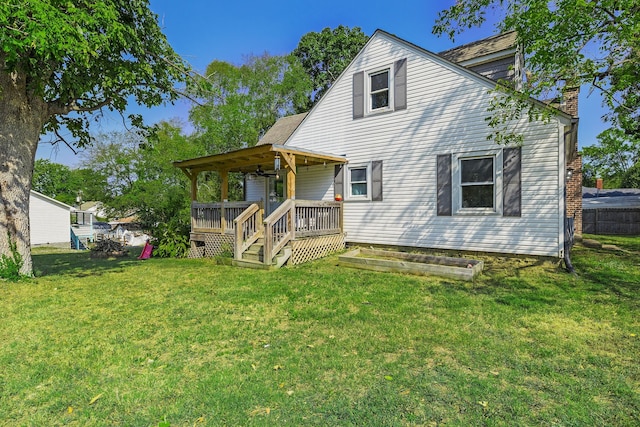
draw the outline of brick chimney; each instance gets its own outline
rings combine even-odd
[[[565,143],[565,150],[569,150],[570,152],[565,153],[566,165],[566,175],[570,170],[571,174],[570,179],[566,181],[566,206],[567,216],[575,218],[574,226],[576,235],[582,235],[582,158],[578,151],[578,143],[574,146]],[[573,116],[574,118],[578,118],[578,99],[580,87],[570,87],[563,90],[563,100],[560,106],[562,111]]]
[[[580,87],[570,87],[563,90],[562,102],[559,108],[564,112],[573,116],[574,117],[578,117],[578,99]]]

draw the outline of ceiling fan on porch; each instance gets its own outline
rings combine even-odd
[[[256,170],[253,174],[256,176],[265,177],[274,177],[277,179],[279,178],[279,174],[278,171],[277,171],[273,173],[268,173],[264,171],[261,167],[259,164]]]

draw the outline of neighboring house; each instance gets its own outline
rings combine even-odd
[[[275,253],[271,246],[284,247],[282,235],[294,243],[301,235],[313,237],[335,233],[334,226],[324,227],[327,215],[321,211],[321,206],[336,206],[340,220],[339,234],[349,243],[539,255],[563,257],[565,249],[565,216],[573,216],[573,204],[565,204],[570,166],[579,161],[576,148],[576,117],[555,109],[549,122],[529,122],[525,117],[512,127],[524,135],[523,147],[502,147],[487,139],[490,130],[485,119],[496,82],[484,76],[512,79],[521,78],[517,64],[521,61],[513,44],[515,38],[511,32],[437,55],[378,29],[340,77],[308,114],[288,117],[277,122],[256,147],[176,163],[192,181],[192,244],[206,255],[215,252],[214,234],[226,235],[234,245],[236,261],[251,247],[271,255],[262,261],[270,264]],[[223,186],[221,200],[226,199],[226,173],[245,172],[246,202],[261,201],[265,216],[264,229],[244,222],[253,215],[239,202],[231,212],[222,204],[219,212],[209,211],[215,204],[197,204],[197,175],[203,170],[221,171]],[[468,69],[445,58],[455,56],[474,69]],[[251,244],[265,234],[264,250]],[[280,220],[280,229],[267,229]],[[543,108],[551,108],[532,100]]]
[[[81,205],[79,210],[82,211],[89,212],[93,214],[95,218],[107,218],[107,213],[104,207],[102,202],[96,201],[88,201],[90,202],[85,202]]]
[[[70,244],[70,212],[72,207],[54,199],[32,190],[30,194],[30,206],[29,210],[30,230],[31,246],[44,245],[54,245],[58,246],[63,245],[67,248]]]

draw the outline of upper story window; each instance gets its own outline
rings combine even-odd
[[[382,110],[383,109],[388,109],[390,105],[390,69],[386,69],[381,71],[377,71],[369,74],[370,104],[370,111]]]
[[[461,209],[474,208],[479,208],[495,210],[495,179],[494,156],[486,157],[467,159],[460,159],[460,176],[461,198]]]
[[[392,63],[384,67],[371,70],[361,71],[353,74],[352,107],[352,117],[355,119],[362,118],[370,114],[373,115],[380,112],[403,110],[407,108],[407,59],[403,58]]]

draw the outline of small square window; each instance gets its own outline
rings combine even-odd
[[[371,111],[388,108],[390,105],[389,95],[390,81],[389,77],[391,72],[387,69],[382,71],[376,72],[369,75],[370,81],[370,98],[371,102],[370,107]]]
[[[371,188],[372,183],[371,176],[371,163],[361,163],[345,167],[345,191],[346,195],[345,200],[349,200],[353,201],[358,200],[371,200],[372,189]]]

